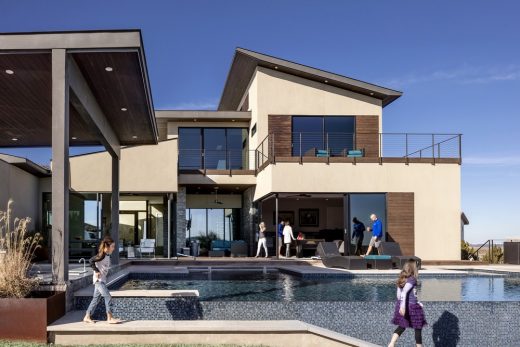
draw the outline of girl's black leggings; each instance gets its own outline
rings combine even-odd
[[[415,338],[416,344],[422,344],[422,329],[415,329]],[[394,332],[400,336],[405,330],[405,328],[398,326]]]

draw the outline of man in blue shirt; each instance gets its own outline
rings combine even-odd
[[[278,247],[279,247],[278,251],[278,255],[282,254],[281,252],[283,244],[283,231],[285,224],[283,220],[281,220],[278,226]]]
[[[377,249],[379,255],[380,251],[379,248],[382,236],[383,236],[382,224],[375,214],[371,214],[370,219],[372,220],[373,224],[372,223],[372,228],[368,228],[367,230],[372,231],[372,237],[370,241],[368,249],[365,255],[369,255],[371,252],[374,245]]]

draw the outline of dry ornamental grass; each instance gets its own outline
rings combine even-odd
[[[0,297],[21,298],[25,297],[38,286],[38,279],[29,277],[28,273],[31,268],[35,250],[38,249],[41,238],[40,234],[29,235],[27,228],[31,218],[16,218],[12,222],[12,211],[13,201],[9,200],[6,211],[0,211]]]

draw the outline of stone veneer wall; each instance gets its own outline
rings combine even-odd
[[[240,235],[241,239],[247,242],[250,256],[254,254],[256,245],[255,244],[254,234],[255,226],[255,220],[254,215],[250,213],[253,206],[254,187],[252,187],[247,189],[243,192],[242,199],[241,231]]]
[[[177,244],[177,250],[173,250],[172,256],[177,256],[176,252],[180,252],[182,247],[185,247],[186,239],[186,187],[179,187],[178,190],[175,204],[176,208],[173,212],[177,214],[175,215],[176,223],[176,234],[175,232]]]
[[[199,301],[195,298],[127,298],[113,297],[115,315],[126,320],[191,320],[195,319],[216,320],[299,320],[380,345],[387,345],[395,328],[390,322],[394,309],[394,302],[275,302]],[[520,302],[424,302],[425,313],[429,325],[423,329],[423,346],[520,346],[520,320],[517,315],[520,310]],[[401,346],[410,346],[415,345],[413,329],[405,332],[397,343]],[[76,309],[86,310],[90,297],[78,297],[76,301]],[[104,305],[101,300],[93,318],[104,319]]]

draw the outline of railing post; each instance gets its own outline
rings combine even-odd
[[[203,167],[204,175],[206,175],[206,154],[204,149],[202,149],[203,163]]]
[[[379,133],[379,162],[381,166],[382,164],[382,159],[383,155],[382,148],[382,133]]]
[[[461,156],[461,134],[458,135],[459,147],[459,164],[460,166],[462,161]]]
[[[272,133],[272,147],[271,145],[272,149],[272,163],[276,163],[275,154],[275,145],[274,147],[275,139],[275,133]]]
[[[302,151],[301,140],[302,134],[300,131],[299,136],[299,146],[300,160],[300,164],[302,164]]]
[[[353,148],[351,149],[355,150],[353,149],[358,149],[357,142],[357,137],[355,131],[353,134]],[[344,156],[347,156],[348,154],[348,150],[347,148],[347,152],[344,153]]]
[[[437,146],[437,155],[438,153],[437,157],[440,159],[441,158],[440,155],[440,143],[438,143]]]
[[[435,153],[434,136],[436,135],[432,134],[432,155],[433,165],[435,165]]]
[[[405,133],[405,153],[406,161],[406,165],[409,165],[408,147],[408,133]]]

